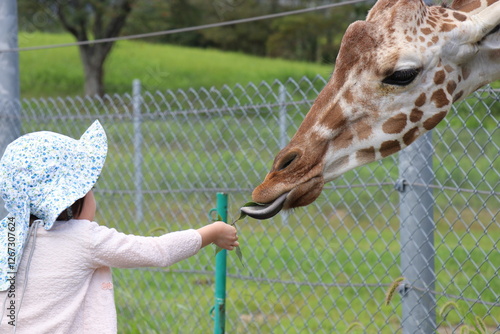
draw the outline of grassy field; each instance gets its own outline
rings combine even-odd
[[[303,217],[292,219],[287,226],[274,219],[271,226],[250,221],[239,224],[245,267],[241,267],[234,253],[229,254],[228,265],[229,274],[227,293],[227,332],[235,333],[344,333],[349,325],[355,322],[362,323],[366,330],[353,333],[400,333],[401,298],[397,294],[389,306],[384,305],[385,294],[392,280],[400,276],[398,235],[388,228],[381,231],[364,227],[348,227],[339,222],[332,221],[333,226],[327,227],[325,223],[315,222],[315,228],[305,229],[303,224],[314,224]],[[210,333],[214,324],[207,313],[213,305],[213,274],[182,272],[190,261],[194,267],[199,267],[199,262],[205,263],[208,271],[213,260],[213,248],[209,247],[201,252],[196,259],[189,260],[181,266],[175,266],[170,270],[152,272],[123,270],[117,273],[117,304],[121,308],[120,319],[121,332],[134,333],[138,329],[150,329],[152,333]],[[485,261],[483,253],[495,248],[495,241],[481,237],[481,232],[453,234],[438,243],[437,259],[450,259],[461,266],[437,262],[438,274],[437,286],[447,287],[446,292],[473,299],[477,299],[477,291],[482,291],[481,300],[495,302],[495,294],[485,291],[485,282],[476,272],[475,264]],[[458,300],[462,314],[451,313],[444,326],[458,326],[463,319],[467,322],[476,315],[484,318],[489,327],[498,325],[498,310],[477,304],[469,310],[470,304]],[[498,289],[500,281],[494,270],[500,265],[500,257],[490,254],[488,266],[480,267],[481,275],[488,278],[490,289]],[[438,296],[438,309],[454,298]],[[302,237],[297,238],[296,231],[306,231]],[[437,321],[444,321],[439,315]]]
[[[237,83],[245,85],[250,82],[271,81],[275,79],[285,80],[290,77],[314,76],[318,74],[328,77],[334,66],[320,65],[311,63],[262,58],[231,52],[223,52],[211,49],[198,49],[169,45],[153,44],[142,41],[122,41],[115,44],[114,48],[105,65],[105,86],[108,94],[131,92],[132,79],[141,79],[145,90],[161,90],[182,88],[221,87],[226,84],[232,86]],[[83,95],[83,72],[77,47],[69,47],[46,50],[20,52],[21,90],[22,97],[63,96]],[[21,32],[19,38],[20,47],[69,43],[75,41],[70,35]]]
[[[140,79],[145,90],[155,90],[221,87],[225,85],[232,86],[236,84],[259,83],[263,81],[271,82],[276,79],[284,81],[289,78],[313,77],[317,75],[328,77],[333,69],[333,65],[326,65],[278,59],[263,58],[231,52],[223,52],[212,49],[200,49],[161,44],[152,44],[145,41],[121,41],[116,43],[105,65],[105,82],[106,92],[110,94],[130,92],[133,79]],[[77,46],[44,50],[20,52],[21,97],[58,97],[83,95],[83,71]],[[23,47],[69,43],[74,42],[73,36],[65,34],[33,33],[19,32],[19,46]],[[496,82],[493,87],[500,87],[500,82]]]

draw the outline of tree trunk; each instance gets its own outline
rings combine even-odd
[[[96,96],[102,97],[104,94],[104,88],[103,79],[102,66],[92,66],[85,71],[85,95],[93,97]]]
[[[85,81],[84,85],[85,91],[85,95],[93,97],[96,96],[102,97],[105,91],[103,77],[104,79],[104,62],[109,52],[111,47],[105,44],[98,44],[90,46],[80,46],[80,58],[81,56],[84,72],[84,77]]]
[[[90,63],[85,65],[85,60],[84,63],[84,78],[85,80],[84,85],[85,95],[93,97],[98,96],[102,97],[104,95],[103,72],[103,67],[102,65]]]
[[[118,36],[125,23],[126,19],[132,8],[132,4],[136,0],[110,0],[106,1],[100,0],[72,1],[65,4],[56,4],[56,10],[57,14],[64,28],[74,36],[79,41],[88,41],[90,31],[96,40],[110,38]],[[80,46],[79,49],[84,71],[85,82],[84,84],[86,96],[103,96],[105,90],[103,81],[104,71],[104,62],[110,51],[114,42],[106,42]]]

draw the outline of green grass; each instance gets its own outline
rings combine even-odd
[[[333,65],[323,65],[312,63],[258,57],[232,52],[224,52],[212,49],[201,49],[162,44],[153,44],[146,41],[123,41],[117,42],[105,64],[105,82],[106,92],[110,94],[130,93],[133,79],[140,79],[145,90],[187,89],[192,88],[233,86],[237,84],[245,85],[251,82],[256,83],[263,81],[271,82],[276,79],[284,81],[289,78],[313,77],[319,74],[325,78],[333,71]],[[25,98],[40,97],[80,96],[84,94],[83,87],[83,71],[77,46],[44,50],[26,51],[20,52],[21,96]],[[19,32],[19,46],[24,47],[70,43],[75,41],[73,37],[67,34],[33,33]],[[496,82],[492,86],[500,88],[500,82]]]
[[[145,90],[161,90],[183,88],[216,87],[220,88],[224,85],[232,86],[238,83],[244,85],[250,82],[272,81],[276,79],[285,80],[290,77],[299,78],[303,76],[313,77],[318,74],[328,77],[334,66],[286,60],[263,58],[231,52],[223,52],[212,49],[200,49],[161,44],[153,44],[142,41],[122,41],[116,43],[105,65],[105,86],[108,94],[131,92],[132,80],[137,79],[141,80]],[[47,50],[25,51],[20,53],[21,89],[22,97],[72,96],[83,95],[83,72],[77,46]],[[70,35],[41,33],[31,33],[21,32],[19,36],[20,47],[69,43],[75,41]]]
[[[229,276],[227,286],[227,333],[344,333],[350,323],[359,322],[365,326],[367,333],[383,333],[392,334],[398,332],[401,310],[401,297],[396,294],[389,306],[383,306],[387,287],[399,274],[399,255],[398,236],[388,229],[381,232],[374,229],[339,226],[328,227],[318,223],[319,232],[307,228],[307,238],[300,239],[300,244],[293,241],[297,231],[302,231],[305,221],[293,219],[286,226],[275,221],[272,226],[254,226],[260,223],[250,220],[242,222],[239,226],[245,265],[243,269],[234,253],[230,253],[228,259]],[[176,271],[180,266],[174,266],[172,270],[149,272],[119,271],[117,286],[117,303],[124,311],[120,313],[120,332],[133,333],[135,328],[151,328],[153,333],[212,333],[213,321],[206,315],[214,303],[212,274],[190,274]],[[437,262],[438,286],[445,286],[447,293],[460,294],[458,287],[471,286],[463,292],[463,297],[477,299],[476,291],[484,291],[484,282],[470,266],[458,267],[447,266],[444,272]],[[445,247],[437,247],[437,258],[450,258],[459,263],[480,263],[484,260],[480,251],[494,248],[494,241],[480,238],[480,231],[462,236],[460,251],[451,251]],[[189,262],[193,264],[214,262],[213,248],[207,247],[194,259],[189,259],[180,267],[185,268]],[[495,326],[497,319],[487,315],[488,307],[474,305],[471,313],[483,317],[489,326]],[[500,286],[500,278],[493,273],[485,273],[481,267],[481,273],[490,278],[489,285],[495,292]],[[457,326],[463,318],[454,313],[447,317],[447,325]],[[437,245],[457,245],[457,236],[448,236],[447,240],[439,241]],[[490,254],[491,267],[500,266],[500,257]],[[495,303],[493,295],[485,291],[481,299]],[[438,309],[451,299],[438,296]],[[355,284],[383,284],[379,287],[359,286]],[[331,283],[349,284],[353,286],[337,287]],[[165,299],[155,297],[155,293],[163,295]],[[160,318],[162,314],[168,314],[168,319]],[[465,310],[468,305],[460,301]],[[444,320],[438,316],[438,322]]]

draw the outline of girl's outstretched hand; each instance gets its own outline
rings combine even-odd
[[[202,248],[212,243],[221,248],[229,250],[233,250],[235,247],[239,246],[237,232],[236,228],[232,226],[221,221],[216,221],[197,230],[200,234],[202,238]]]

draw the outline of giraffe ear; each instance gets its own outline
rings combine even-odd
[[[488,49],[493,50],[498,50],[500,42],[497,31],[500,24],[500,1],[498,1],[480,11],[474,14],[464,18],[458,28],[451,30],[451,38],[443,52],[457,63],[462,63],[476,55],[480,47],[484,52]]]
[[[470,20],[474,27],[473,31],[477,34],[477,41],[479,41],[490,33],[500,25],[500,1],[497,1],[476,14],[470,16]]]

